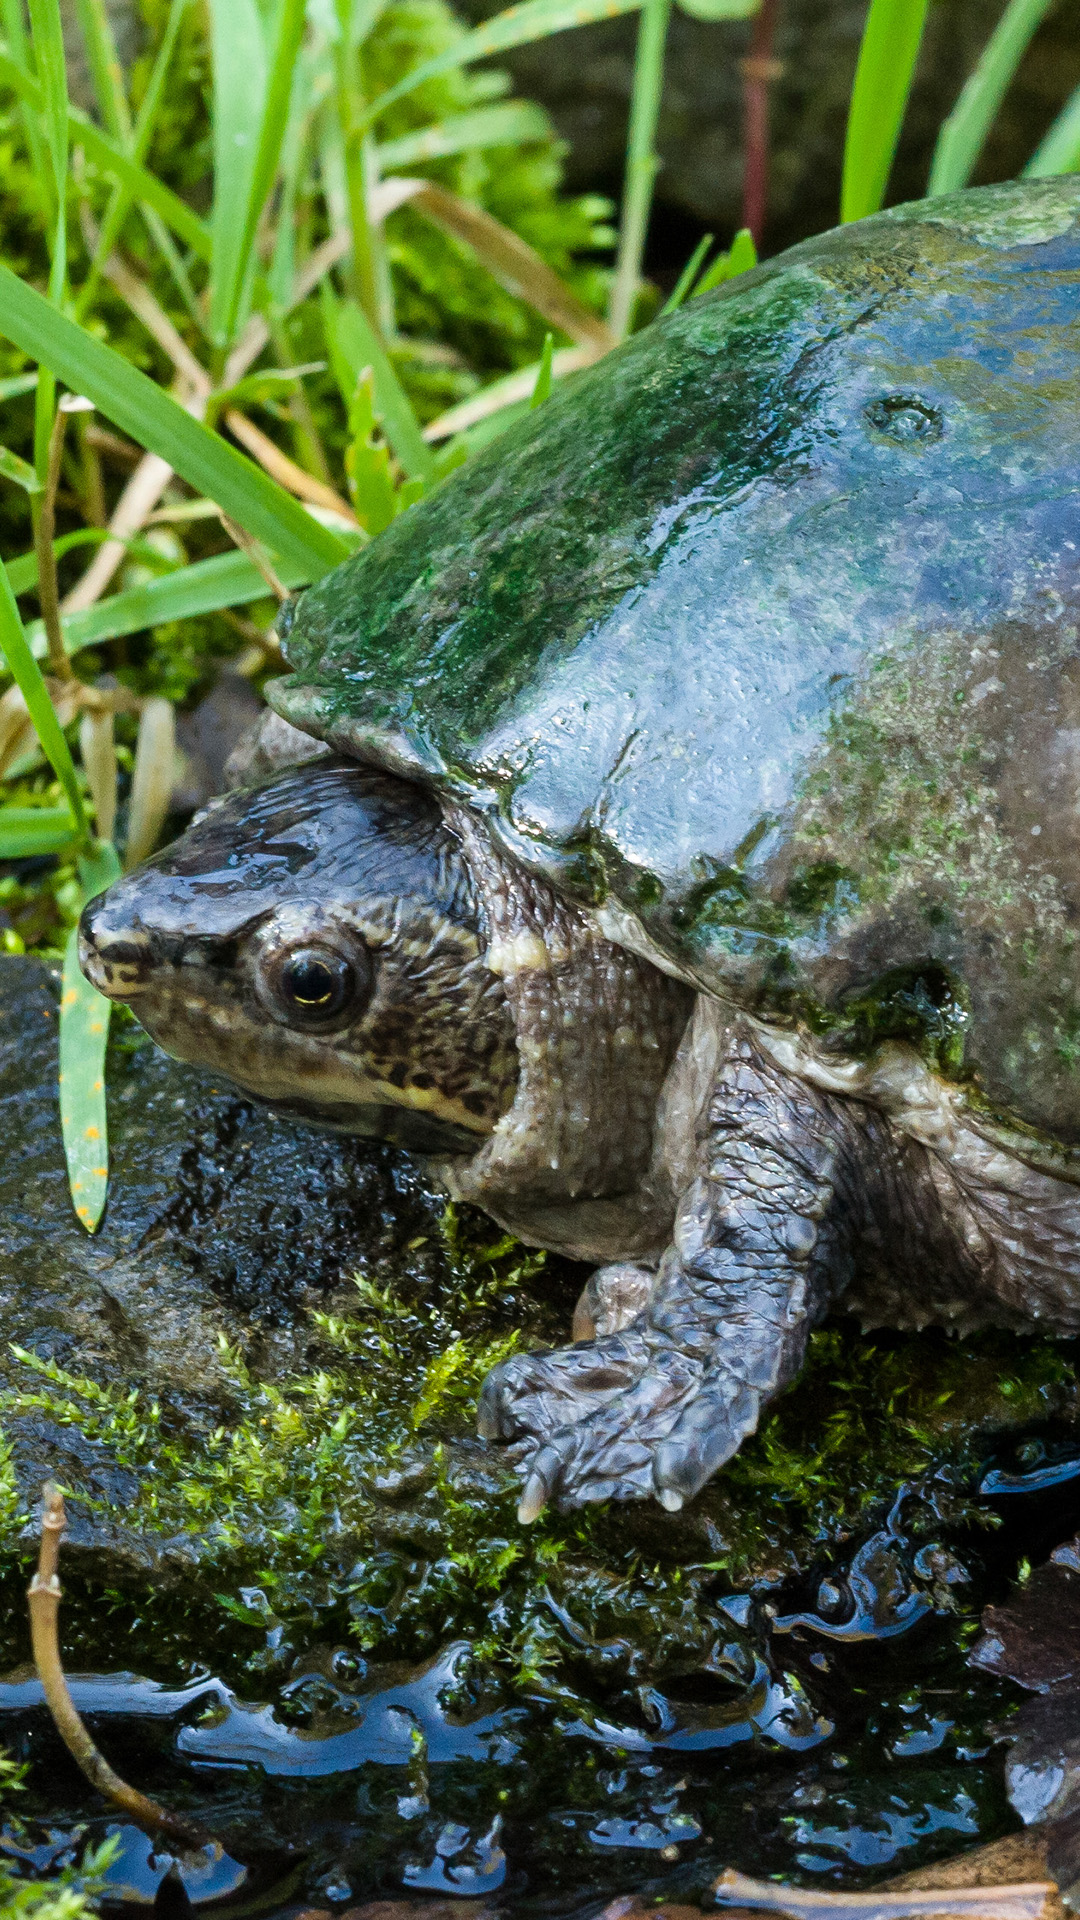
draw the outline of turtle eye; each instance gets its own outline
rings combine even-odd
[[[266,972],[271,1012],[285,1024],[309,1029],[326,1028],[339,1022],[344,1017],[360,1012],[371,988],[371,968],[365,951],[349,956],[328,945],[306,944],[279,955]]]

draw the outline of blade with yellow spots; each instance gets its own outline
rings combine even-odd
[[[105,1060],[111,1005],[84,977],[78,962],[77,929],[72,930],[65,949],[60,1014],[60,1101],[63,1136],[72,1201],[78,1218],[89,1233],[96,1230],[104,1210],[108,1179],[107,1125],[105,1090]],[[93,897],[119,875],[119,864],[113,846],[100,842],[79,864],[85,899]]]

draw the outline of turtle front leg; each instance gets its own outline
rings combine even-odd
[[[865,1171],[868,1110],[789,1078],[739,1037],[720,1070],[704,1118],[698,1176],[685,1194],[650,1302],[627,1329],[555,1353],[517,1356],[496,1368],[484,1387],[481,1429],[507,1438],[531,1433],[540,1443],[528,1464],[519,1517],[529,1521],[551,1500],[565,1511],[599,1499],[656,1496],[671,1511],[683,1506],[756,1427],[761,1406],[792,1380],[802,1363],[808,1334],[850,1282],[855,1248],[867,1224]]]

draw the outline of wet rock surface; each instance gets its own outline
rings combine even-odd
[[[1075,1361],[1069,1349],[988,1336],[963,1344],[829,1327],[815,1335],[806,1375],[733,1464],[682,1517],[645,1505],[516,1524],[514,1462],[472,1437],[478,1382],[511,1341],[561,1338],[583,1277],[445,1208],[405,1156],[288,1127],[159,1055],[132,1027],[119,1028],[109,1064],[112,1189],[102,1232],[90,1240],[69,1211],[55,1099],[56,973],[37,961],[0,961],[0,1098],[8,1152],[0,1169],[0,1281],[9,1345],[0,1357],[0,1421],[11,1458],[0,1466],[0,1741],[31,1768],[6,1845],[42,1874],[115,1825],[58,1746],[27,1659],[24,1591],[39,1482],[49,1471],[70,1490],[61,1633],[75,1696],[112,1764],[171,1805],[191,1811],[221,1839],[221,1856],[183,1869],[195,1905],[230,1899],[281,1916],[389,1901],[418,1915],[450,1899],[461,1914],[594,1916],[617,1897],[692,1908],[726,1866],[848,1889],[954,1853],[1013,1824],[996,1728],[1018,1695],[1010,1680],[964,1667],[969,1628],[984,1603],[1001,1603],[1022,1554],[1038,1561],[1080,1514]],[[170,1864],[129,1828],[110,1881],[115,1898],[150,1903]]]
[[[118,1026],[109,1065],[111,1178],[107,1218],[94,1237],[82,1231],[71,1210],[60,1139],[56,1087],[58,970],[34,959],[0,959],[0,1124],[6,1149],[0,1167],[0,1304],[7,1338],[0,1356],[0,1381],[25,1388],[31,1379],[10,1346],[109,1390],[137,1388],[158,1398],[166,1421],[196,1439],[236,1409],[235,1377],[223,1359],[223,1344],[267,1382],[286,1381],[309,1363],[318,1344],[310,1309],[329,1306],[359,1268],[376,1275],[388,1264],[424,1280],[440,1268],[437,1226],[443,1204],[412,1163],[386,1150],[286,1125],[161,1054],[133,1024]],[[67,1478],[91,1497],[126,1503],[133,1479],[105,1438],[50,1418],[45,1407],[6,1415],[20,1495],[30,1502],[47,1473]],[[76,1499],[71,1541],[157,1564],[167,1549],[120,1528]],[[181,1552],[186,1575],[193,1547]]]

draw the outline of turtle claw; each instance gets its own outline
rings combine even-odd
[[[535,1521],[549,1500],[558,1475],[560,1463],[557,1451],[549,1446],[538,1450],[529,1465],[518,1508],[517,1517],[521,1525],[528,1525]]]

